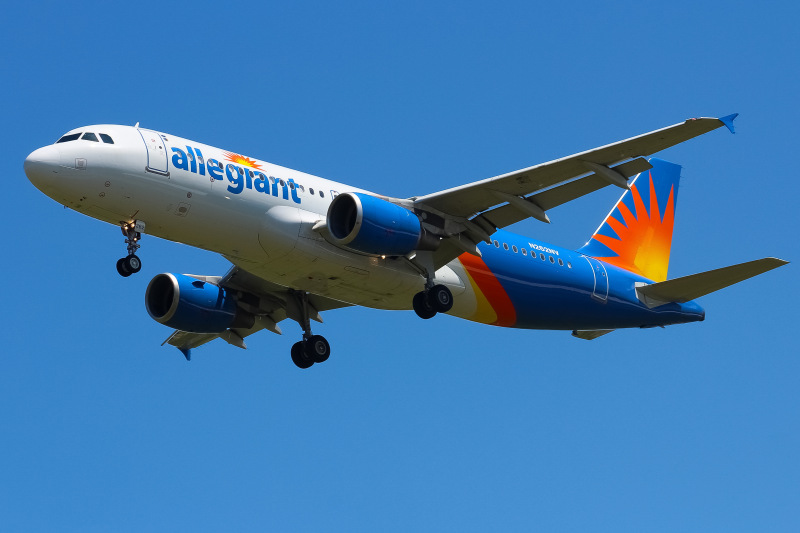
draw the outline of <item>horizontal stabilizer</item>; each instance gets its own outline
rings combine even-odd
[[[572,335],[574,337],[586,340],[592,340],[609,333],[614,331],[612,328],[607,330],[573,330]]]
[[[776,258],[765,258],[666,281],[637,287],[637,292],[639,296],[650,308],[669,302],[684,303],[787,264],[789,262]]]

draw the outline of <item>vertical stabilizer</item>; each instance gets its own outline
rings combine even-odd
[[[630,190],[626,191],[589,241],[578,251],[657,282],[665,281],[667,276],[681,166],[654,157],[649,160],[653,168],[638,175],[631,184]]]

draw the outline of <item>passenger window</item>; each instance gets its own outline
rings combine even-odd
[[[239,167],[237,167],[238,172],[240,175],[244,175],[244,171],[243,168]]]
[[[544,254],[542,253],[540,253],[540,259],[543,261],[547,260],[546,259]]]
[[[499,248],[500,244],[499,245],[499,241],[495,240],[494,239],[493,243],[495,247]]]
[[[558,261],[559,266],[564,266],[564,264],[563,260],[559,258]]]
[[[324,194],[323,191],[320,190],[319,192],[319,196],[322,198],[324,198]]]
[[[503,247],[506,251],[509,250],[509,247],[507,243],[503,243]]]
[[[97,137],[94,133],[89,132],[85,133],[84,133],[80,140],[85,140],[95,142],[99,142],[99,141]]]
[[[304,186],[299,184],[298,183],[297,187],[301,192],[305,192]]]
[[[567,265],[570,270],[572,267],[571,262],[567,262]]]
[[[280,178],[279,183],[281,187],[285,187],[285,182],[281,179]]]
[[[289,184],[289,185],[291,189],[295,189],[295,183],[290,181]]]
[[[314,195],[314,190],[313,188],[309,188],[309,193],[312,195]]]
[[[65,135],[60,138],[57,142],[58,143],[62,143],[76,140],[80,137],[81,133],[80,132],[78,133]]]
[[[254,177],[254,174],[252,170],[248,170],[249,177]]]
[[[104,143],[110,144],[114,144],[114,142],[112,138],[108,135],[103,133],[99,133],[100,137]]]
[[[512,249],[514,253],[518,253],[518,248],[514,245],[513,244]]]
[[[523,256],[527,256],[527,249],[523,248],[521,248],[521,252]]]
[[[554,264],[555,262],[554,258],[553,256],[549,256],[549,258],[550,262]]]

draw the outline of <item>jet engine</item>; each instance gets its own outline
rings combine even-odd
[[[148,314],[156,321],[174,329],[197,333],[221,333],[230,328],[248,328],[254,325],[255,317],[239,308],[234,294],[214,284],[181,274],[162,273],[156,276],[151,280],[146,290],[145,303]]]
[[[327,214],[327,226],[333,243],[366,254],[393,256],[404,255],[419,249],[434,249],[439,240],[427,235],[415,213],[403,207],[376,197],[360,193],[344,193],[339,195],[332,201]]]

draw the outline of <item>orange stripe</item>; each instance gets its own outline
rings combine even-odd
[[[484,261],[480,258],[469,254],[463,254],[458,258],[462,264],[477,284],[479,288],[497,314],[497,320],[492,324],[497,326],[508,327],[513,326],[516,322],[516,311],[508,295]]]

